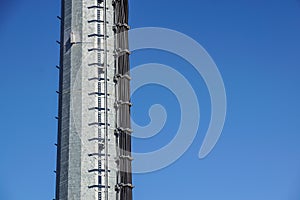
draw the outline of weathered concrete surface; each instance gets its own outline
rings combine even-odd
[[[104,78],[104,73],[101,69],[104,58],[103,45],[104,37],[100,37],[104,30],[103,27],[104,23],[98,20],[103,20],[103,8],[96,8],[98,0],[63,0],[63,5],[61,46],[60,96],[58,149],[57,188],[56,200],[94,200],[106,197],[105,188],[95,187],[105,184],[107,178],[109,183],[108,196],[108,200],[115,200],[117,195],[114,188],[116,184],[117,170],[117,166],[115,161],[116,153],[116,140],[114,134],[116,116],[114,107],[115,99],[115,88],[113,80],[115,74],[114,63],[114,39],[108,39],[108,46],[107,63],[109,64],[107,72],[109,97],[107,106],[109,110],[108,115],[108,123],[110,124],[108,132],[108,145],[103,149],[99,149],[100,143],[104,142],[98,138],[105,138],[105,125],[100,125],[105,122],[105,111],[99,108],[105,108],[105,96],[99,93],[104,93],[105,86],[104,81],[97,78],[101,77]],[[113,21],[113,13],[112,0],[107,0],[107,34],[109,38],[114,38],[114,34],[112,29]],[[109,167],[109,176],[105,178],[105,173],[100,171],[105,169],[107,163]],[[109,158],[106,162],[104,154],[106,148],[108,148]],[[92,20],[97,20],[99,21],[88,22]]]

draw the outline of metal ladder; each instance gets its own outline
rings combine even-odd
[[[98,156],[98,169],[92,169],[88,172],[97,172],[98,183],[95,185],[89,186],[89,188],[98,188],[98,200],[102,200],[102,195],[104,191],[105,200],[109,200],[108,195],[110,186],[108,182],[109,172],[108,160],[109,158],[108,146],[109,138],[108,139],[109,134],[108,132],[109,128],[108,111],[109,113],[108,102],[109,95],[108,92],[108,77],[107,70],[108,72],[107,54],[108,50],[107,45],[107,5],[107,0],[97,0],[97,4],[94,6],[88,7],[88,9],[95,9],[97,13],[97,19],[90,19],[87,23],[96,23],[96,33],[92,33],[87,36],[90,37],[97,37],[97,48],[89,49],[88,48],[88,52],[97,51],[97,62],[89,64],[91,66],[96,66],[98,69],[98,91],[94,94],[97,94],[98,98],[98,106],[94,109],[98,109],[98,138],[92,139],[98,141],[98,152],[89,154],[89,156]],[[103,19],[101,19],[101,11],[103,14]]]

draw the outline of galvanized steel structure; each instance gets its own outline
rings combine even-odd
[[[130,100],[130,84],[128,38],[128,0],[62,0],[60,55],[60,65],[59,102],[57,160],[56,200],[132,200],[131,149]]]

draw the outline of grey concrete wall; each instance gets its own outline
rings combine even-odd
[[[97,0],[64,0],[63,5],[64,13],[62,17],[63,28],[62,32],[61,73],[59,127],[58,156],[57,183],[57,200],[95,200],[101,198],[106,199],[105,188],[97,187],[92,187],[99,185],[99,176],[103,186],[107,179],[109,184],[108,197],[109,200],[115,200],[117,195],[114,189],[116,182],[117,166],[115,161],[116,153],[116,142],[114,134],[116,114],[114,108],[115,98],[115,86],[113,82],[113,78],[115,74],[114,63],[114,34],[112,29],[113,23],[113,13],[112,0],[107,0],[107,20],[108,48],[107,60],[109,64],[107,74],[109,80],[108,85],[109,96],[108,97],[108,113],[102,110],[94,109],[98,107],[105,108],[105,96],[98,94],[104,92],[104,81],[96,78],[100,77],[104,78],[103,69],[101,73],[101,64],[104,59],[104,52],[99,50],[104,48],[103,38],[90,35],[103,33],[103,23],[89,21],[98,19],[100,9],[100,18],[103,18],[103,9],[90,8],[97,5]],[[104,147],[108,149],[109,156],[107,161],[102,154],[106,153],[105,149],[99,149],[99,143],[103,142],[94,138],[105,138],[105,126],[99,124],[105,123],[105,115],[108,114],[108,120],[110,125],[108,131],[108,145]],[[106,177],[104,172],[94,170],[99,168],[100,163],[103,171],[107,164],[110,171]]]

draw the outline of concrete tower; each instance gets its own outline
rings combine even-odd
[[[56,200],[132,200],[131,152],[130,97],[129,55],[128,44],[128,0],[62,0],[60,66],[59,110],[58,137],[56,195]]]

